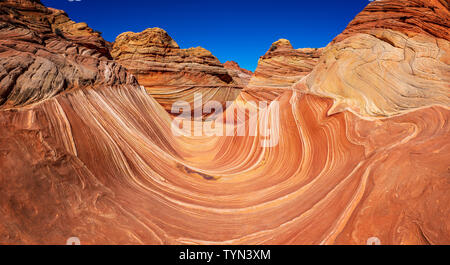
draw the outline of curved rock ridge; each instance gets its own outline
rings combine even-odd
[[[260,58],[258,65],[246,89],[259,94],[264,98],[274,98],[276,97],[286,90],[290,90],[293,84],[301,79],[312,71],[316,64],[322,52],[322,48],[312,48],[294,49],[290,42],[285,39],[281,39],[274,43],[265,55]]]
[[[0,244],[66,244],[68,237],[78,237],[83,245],[96,244],[338,244],[366,244],[370,238],[377,237],[383,245],[397,244],[450,244],[450,173],[449,169],[450,153],[450,109],[440,105],[427,106],[389,117],[365,117],[348,110],[331,113],[334,103],[333,99],[294,89],[280,91],[277,99],[266,108],[258,107],[258,100],[266,101],[271,98],[252,90],[242,91],[224,115],[231,114],[232,120],[192,121],[193,128],[204,128],[203,136],[178,136],[173,129],[174,118],[121,68],[98,52],[55,35],[46,19],[48,10],[36,1],[10,1],[0,7],[1,19],[8,27],[0,27],[0,33],[9,38],[0,38],[0,64],[7,65],[28,58],[53,63],[53,71],[69,77],[67,82],[80,85],[63,93],[52,92],[26,106],[0,109]],[[21,87],[23,80],[37,82],[27,93],[40,95],[44,88],[54,89],[48,82],[54,80],[52,72],[33,70],[35,78],[7,69],[0,79],[13,83],[12,87]],[[249,129],[249,134],[225,136],[212,135],[212,124]],[[92,83],[76,82],[89,68],[99,72]],[[268,138],[277,137],[277,144],[264,146],[260,143]],[[247,126],[254,118],[259,126],[252,131]],[[235,115],[234,109],[247,110],[243,116]],[[171,41],[163,40],[159,46],[174,45]],[[3,21],[7,17],[14,17],[15,23]],[[15,60],[9,60],[5,53],[12,54]],[[106,63],[114,69],[100,67]],[[66,47],[75,47],[71,54]],[[72,73],[67,65],[78,70]],[[5,10],[13,15],[4,17]]]
[[[112,52],[113,58],[136,76],[139,83],[170,113],[173,103],[180,100],[189,102],[194,112],[194,93],[202,93],[204,101],[215,100],[220,102],[233,101],[245,85],[236,72],[227,70],[212,53],[201,47],[185,49],[180,49],[177,43],[162,28],[150,28],[139,33],[125,32],[117,37]]]
[[[24,1],[9,0],[0,2],[0,107],[5,108],[26,105],[50,98],[57,94],[70,89],[96,86],[130,84],[137,85],[136,81],[132,75],[127,73],[125,69],[118,64],[112,61],[104,41],[99,34],[87,27],[85,23],[76,23],[70,20],[63,11],[46,8],[38,1],[22,0]]]
[[[254,73],[246,69],[240,67],[238,63],[233,61],[228,61],[223,64],[223,66],[227,69],[232,70],[236,72],[239,77],[242,81],[243,85],[246,86],[249,82],[253,74]]]
[[[450,101],[450,43],[448,38],[450,31],[450,27],[448,6],[444,8],[442,1],[421,0],[399,1],[384,0],[375,1],[368,5],[366,9],[352,21],[346,30],[340,35],[327,47],[314,71],[295,87],[337,99],[332,112],[338,111],[348,107],[364,115],[377,116],[386,116],[399,114],[412,109],[437,104],[449,107]]]
[[[83,244],[365,244],[370,237],[378,237],[383,244],[450,244],[448,163],[449,159],[450,111],[439,107],[422,109],[397,117],[381,120],[365,120],[347,111],[330,116],[326,114],[332,105],[331,100],[290,91],[280,94],[280,137],[278,146],[263,149],[260,144],[263,135],[238,137],[177,137],[171,133],[169,114],[144,91],[125,87],[117,89],[105,87],[99,90],[81,89],[62,94],[28,108],[0,112],[0,208],[0,241],[5,244],[64,244],[69,237],[77,236]],[[246,91],[236,102],[239,106],[254,98]],[[269,110],[269,119],[276,118]]]

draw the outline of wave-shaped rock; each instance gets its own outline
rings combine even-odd
[[[170,119],[165,111],[142,90],[123,88],[119,89],[79,90],[57,96],[32,107],[2,112],[0,116],[1,208],[0,237],[2,243],[63,244],[68,237],[77,236],[86,244],[365,244],[370,237],[378,237],[383,244],[444,244],[450,242],[448,226],[449,203],[448,160],[449,111],[438,107],[428,108],[394,118],[376,121],[364,120],[349,112],[326,115],[333,102],[319,97],[286,92],[280,98],[280,140],[278,146],[267,149],[260,146],[261,137],[204,137],[198,138],[174,137],[170,132]]]
[[[0,240],[3,244],[64,244],[68,238],[76,236],[85,244],[366,244],[369,238],[376,237],[384,244],[450,244],[450,205],[449,160],[450,110],[447,106],[429,105],[397,115],[382,118],[362,116],[347,110],[331,111],[336,100],[311,94],[306,87],[284,90],[268,108],[259,109],[258,119],[269,121],[271,126],[247,136],[177,136],[171,131],[173,117],[134,80],[133,76],[101,53],[107,45],[90,48],[62,36],[54,33],[48,15],[52,13],[37,1],[17,1],[0,2],[0,21],[7,27],[0,27],[0,43],[1,87],[8,81],[23,101],[18,100],[7,93],[6,102],[0,109]],[[255,108],[249,101],[272,99],[249,89],[240,95],[227,113],[244,107]],[[14,62],[23,64],[28,59],[34,61],[43,60],[53,68],[33,71],[33,76],[9,66]],[[272,136],[278,136],[278,145],[267,147],[260,145],[269,131]],[[58,90],[56,75],[69,84],[66,89]],[[158,45],[176,46],[173,42],[166,39]],[[194,127],[204,126],[205,122],[194,121]],[[246,114],[240,122],[250,120],[250,114]],[[372,71],[360,75],[374,75]]]

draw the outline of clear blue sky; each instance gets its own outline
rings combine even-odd
[[[114,41],[117,35],[126,31],[138,32],[151,27],[159,27],[165,29],[174,40],[183,48],[202,46],[212,52],[222,63],[228,60],[233,60],[239,63],[242,67],[253,71],[256,67],[259,57],[265,54],[273,42],[281,38],[289,39],[295,48],[312,47],[324,47],[338,34],[343,31],[348,24],[369,2],[368,0],[346,0],[342,1],[320,0],[310,1],[296,0],[261,0],[257,1],[235,0],[119,0],[83,0],[79,1],[59,0],[41,0],[46,6],[65,10],[72,19],[77,22],[85,22],[94,29],[103,32],[103,37],[109,41]]]

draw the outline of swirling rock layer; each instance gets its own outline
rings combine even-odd
[[[295,86],[300,89],[306,89],[315,93],[337,99],[332,112],[346,108],[350,108],[363,114],[374,116],[387,116],[402,113],[409,110],[434,104],[449,106],[450,102],[450,69],[449,14],[447,1],[430,0],[426,1],[375,1],[369,4],[367,8],[351,22],[348,28],[327,47],[317,66],[309,76]]]
[[[75,236],[80,238],[82,244],[365,244],[370,237],[378,237],[382,244],[450,244],[450,175],[449,166],[450,109],[444,105],[432,104],[383,118],[359,115],[347,110],[336,111],[335,100],[312,94],[305,85],[266,97],[257,91],[249,90],[241,93],[226,113],[246,107],[255,108],[251,101],[277,99],[267,108],[259,109],[258,119],[269,121],[271,126],[250,136],[174,136],[171,126],[173,117],[119,66],[98,52],[107,46],[90,48],[51,32],[52,24],[45,19],[51,12],[36,1],[10,1],[1,3],[1,22],[8,26],[0,28],[1,42],[0,65],[10,65],[14,62],[45,60],[69,84],[65,90],[58,90],[53,72],[42,69],[29,74],[3,66],[2,82],[8,80],[23,101],[8,95],[0,110],[0,244],[64,244],[68,238]],[[268,134],[279,137],[278,145],[264,148],[261,144]],[[250,111],[242,119],[231,114],[241,126],[253,117]],[[12,16],[3,16],[5,11],[16,14],[15,23],[5,22]],[[354,46],[365,45],[366,39],[362,38]],[[34,85],[27,90],[21,89],[28,82]],[[335,63],[345,62],[346,57],[339,57]],[[194,121],[195,128],[207,122]],[[86,74],[90,82],[80,82]],[[405,85],[416,79],[403,79]],[[174,46],[173,42],[164,41],[164,45]],[[14,61],[4,54],[14,56]]]
[[[448,33],[449,23],[449,19],[448,0],[384,0],[380,1],[374,1],[370,4],[359,14],[355,18],[348,26],[334,41],[338,42],[356,33],[364,33],[371,34],[373,29],[391,29],[395,31],[401,32],[411,37],[420,34],[432,35],[436,38],[444,39],[450,42],[450,37]]]
[[[178,138],[170,134],[170,119],[164,110],[143,91],[123,87],[103,90],[80,90],[54,98],[29,109],[2,112],[0,123],[1,206],[0,239],[1,243],[63,244],[67,238],[76,235],[86,244],[365,244],[368,238],[376,236],[385,244],[448,244],[450,240],[448,162],[449,111],[439,107],[427,108],[394,118],[374,121],[361,119],[349,112],[326,115],[333,102],[314,96],[285,92],[280,99],[280,143],[277,147],[265,149],[260,146],[261,137],[220,137]]]
[[[112,52],[114,59],[125,67],[136,76],[139,82],[169,113],[174,103],[181,100],[191,103],[191,108],[194,109],[194,93],[202,93],[204,101],[215,100],[221,102],[232,101],[237,97],[244,85],[236,72],[227,70],[214,55],[205,49],[200,47],[187,49],[180,49],[178,45],[164,30],[157,28],[152,28],[139,33],[126,32],[117,37]]]

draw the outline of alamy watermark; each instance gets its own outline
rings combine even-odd
[[[66,242],[66,245],[81,245],[81,242],[79,238],[77,237],[70,237],[72,238],[68,238]]]
[[[372,237],[367,240],[367,245],[382,245],[381,240],[377,237]]]

